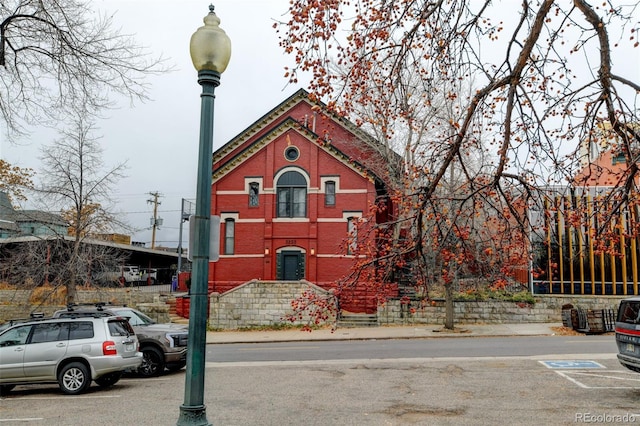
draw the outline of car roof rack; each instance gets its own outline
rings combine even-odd
[[[72,319],[76,318],[89,317],[97,318],[115,316],[111,313],[102,311],[103,310],[91,311],[77,311],[71,310],[73,311],[68,311],[58,316],[57,318]]]
[[[39,321],[50,320],[54,318],[49,317],[45,317],[44,312],[31,312],[29,318],[17,318],[9,319],[1,325],[11,326],[22,323]]]
[[[76,310],[76,308],[83,307],[95,307],[99,311],[103,310],[105,306],[110,306],[113,304],[110,302],[94,302],[92,303],[71,303],[67,304],[67,311],[71,312]],[[120,306],[127,306],[125,305],[117,305]]]
[[[93,303],[73,303],[67,304],[66,314],[62,315],[59,315],[58,318],[63,318],[100,317],[117,316],[127,318],[126,316],[118,315],[105,311],[105,307],[108,308],[112,306],[116,308],[128,306],[125,304],[121,304],[115,305],[110,302],[95,302]],[[82,307],[88,308],[83,310]]]
[[[70,319],[89,318],[99,318],[110,317],[127,318],[121,316],[115,315],[111,313],[102,311],[68,311],[67,313],[58,317],[45,317],[43,313],[32,313],[29,318],[16,318],[10,319],[1,324],[0,330],[20,324],[24,323],[46,321],[66,320]]]

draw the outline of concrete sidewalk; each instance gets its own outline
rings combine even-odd
[[[208,331],[206,340],[207,344],[245,343],[301,341],[340,340],[397,339],[420,338],[455,337],[500,336],[543,335],[554,335],[553,327],[562,327],[562,323],[519,323],[517,324],[485,324],[481,325],[473,324],[466,325],[462,324],[457,325],[454,331],[444,330],[441,325],[434,325],[422,324],[402,326],[386,326],[359,328],[340,328],[334,331],[327,329],[314,330],[310,332],[302,331],[298,329],[282,330],[248,331]]]

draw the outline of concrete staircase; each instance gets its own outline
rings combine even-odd
[[[378,319],[376,314],[362,314],[348,313],[342,312],[337,322],[338,328],[346,328],[369,327],[378,327]]]

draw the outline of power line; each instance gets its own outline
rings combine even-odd
[[[147,214],[150,212],[147,210],[145,211],[128,211],[120,212],[123,214]],[[159,208],[158,213],[176,213],[181,211],[179,210],[160,210]]]

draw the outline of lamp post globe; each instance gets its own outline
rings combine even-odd
[[[231,43],[229,38],[224,31],[219,27],[220,21],[214,11],[214,6],[210,4],[209,8],[210,12],[203,20],[205,25],[199,28],[192,36],[190,42],[190,55],[195,69],[199,72],[205,70],[217,72],[221,74],[225,71],[230,59],[231,51]]]
[[[190,224],[194,229],[195,240],[191,242],[192,256],[192,272],[190,294],[189,335],[185,381],[184,401],[180,408],[177,426],[196,425],[210,425],[206,417],[206,407],[204,403],[204,382],[207,326],[208,318],[208,280],[210,241],[211,189],[215,89],[220,83],[220,76],[225,70],[229,62],[231,51],[230,39],[219,26],[220,22],[211,4],[203,25],[191,36],[190,51],[193,64],[198,73],[198,83],[202,86],[201,99],[201,112],[195,213],[192,217]]]

